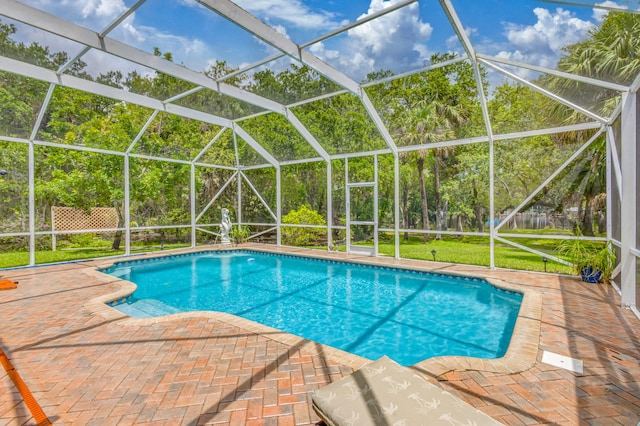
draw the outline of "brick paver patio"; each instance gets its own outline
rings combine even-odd
[[[53,424],[93,424],[98,425],[159,424],[306,425],[318,420],[310,405],[311,392],[349,373],[367,361],[224,314],[196,314],[172,316],[157,320],[133,320],[93,300],[124,291],[120,282],[93,270],[103,260],[0,272],[1,277],[19,281],[18,289],[0,292],[0,345]],[[640,321],[628,310],[621,308],[618,293],[610,286],[585,284],[574,278],[431,263],[375,259],[375,261],[484,276],[506,284],[516,284],[540,296],[541,306],[526,340],[540,340],[534,359],[514,364],[520,355],[513,355],[510,364],[486,363],[487,368],[460,359],[451,362],[465,370],[445,371],[449,368],[429,361],[415,367],[430,380],[507,425],[559,424],[564,425],[637,425],[640,420]],[[6,373],[0,370],[0,425],[35,424],[34,420]],[[544,350],[584,361],[584,372],[580,374],[540,362]]]

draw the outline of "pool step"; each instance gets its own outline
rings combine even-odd
[[[181,312],[180,310],[155,299],[140,299],[142,300],[137,300],[131,303],[124,303],[113,307],[132,317],[139,318],[148,318],[162,316]]]

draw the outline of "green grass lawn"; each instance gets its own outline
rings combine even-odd
[[[463,241],[441,240],[433,240],[427,243],[415,241],[401,242],[400,247],[400,254],[402,258],[425,260],[434,260],[432,250],[436,251],[435,260],[440,262],[457,263],[485,266],[490,266],[490,250],[488,241],[482,243]],[[497,244],[494,246],[495,252],[495,266],[503,268],[533,271],[545,271],[545,266],[542,257],[526,251],[517,249],[507,245]],[[572,274],[572,268],[556,262],[548,261],[546,265],[547,272]],[[389,256],[394,256],[396,246],[392,243],[379,243],[379,252]],[[554,250],[543,250],[540,246],[535,248],[550,253]]]
[[[413,233],[406,241],[401,234],[400,249],[400,256],[403,258],[423,260],[434,260],[432,252],[435,249],[435,260],[441,262],[467,264],[483,266],[490,266],[490,251],[489,238],[472,236],[459,237],[443,235],[441,240],[436,240],[432,234],[430,241],[425,243],[422,236]],[[532,271],[545,271],[555,273],[572,274],[572,268],[550,260],[544,263],[541,256],[496,241],[494,246],[495,252],[495,266],[502,268]],[[557,256],[557,247],[559,240],[547,238],[517,238],[515,242],[549,254]],[[390,256],[395,256],[395,245],[392,237],[387,236],[386,241],[379,240],[379,253]],[[558,233],[538,229],[537,234],[549,233],[556,235]],[[525,235],[529,232],[518,232]]]
[[[123,250],[112,250],[109,246],[103,247],[65,248],[54,251],[48,250],[36,251],[35,256],[36,264],[43,264],[97,258],[112,256],[122,255],[126,252]],[[29,261],[29,251],[14,251],[12,252],[0,252],[0,268],[7,268],[28,265]],[[132,251],[151,252],[161,250],[161,246],[154,246],[132,245]],[[165,244],[162,248],[166,250],[187,247],[191,244]]]
[[[490,266],[489,239],[486,237],[460,237],[443,236],[443,240],[436,240],[432,238],[426,244],[421,236],[414,234],[406,241],[401,236],[400,255],[404,258],[422,260],[433,260],[432,250],[435,250],[435,260],[442,262],[468,264],[483,266]],[[42,264],[96,258],[119,255],[124,254],[124,250],[112,250],[109,243],[91,247],[65,248],[54,251],[48,250],[36,251],[36,264]],[[495,244],[495,266],[502,268],[533,271],[545,271],[545,264],[540,256],[500,243]],[[29,251],[14,251],[12,252],[0,252],[0,268],[23,266],[29,263]],[[539,238],[518,238],[516,242],[554,255],[558,240]],[[379,253],[388,256],[394,256],[395,248],[392,237],[379,242]],[[546,272],[572,274],[571,268],[556,262],[548,261],[546,265]],[[131,247],[133,251],[142,251],[151,252],[161,250],[161,246],[137,244]],[[166,250],[190,246],[189,244],[166,244],[162,247]],[[324,249],[327,247],[314,247]],[[344,246],[339,247],[344,251]]]

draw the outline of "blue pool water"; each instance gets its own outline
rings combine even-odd
[[[138,287],[133,296],[115,307],[132,316],[147,317],[179,312],[203,310],[227,312],[245,318],[371,359],[386,355],[404,365],[410,365],[434,356],[449,355],[495,358],[503,356],[508,346],[522,299],[522,294],[497,288],[482,279],[412,271],[250,251],[209,252],[117,263],[103,272],[136,283]]]

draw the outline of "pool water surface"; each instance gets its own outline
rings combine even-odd
[[[509,344],[522,299],[522,293],[501,289],[482,279],[302,257],[241,250],[197,253],[138,261],[119,262],[101,271],[135,283],[139,287],[128,301],[114,307],[134,317],[150,317],[190,311],[221,311],[235,315],[370,359],[386,355],[403,365],[410,365],[435,356],[454,355],[484,358],[498,358],[504,355]]]

